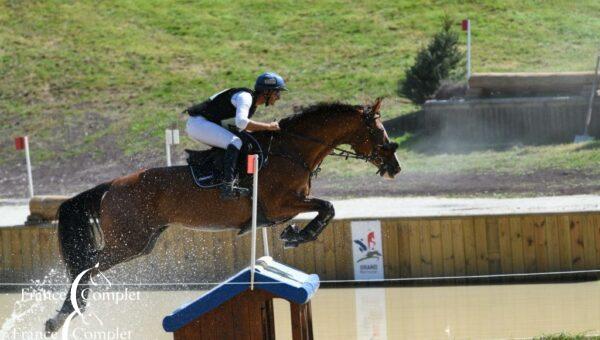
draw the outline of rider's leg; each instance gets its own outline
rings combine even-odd
[[[228,145],[233,144],[238,150],[241,149],[242,143],[241,139],[226,129],[214,123],[207,120],[204,117],[199,116],[195,117],[189,117],[186,126],[186,132],[191,138],[199,142],[212,146],[218,147],[223,149],[227,149]]]
[[[250,192],[245,188],[236,187],[234,182],[235,172],[240,151],[234,144],[230,144],[227,148],[223,163],[224,167],[224,173],[223,182],[220,187],[220,193],[222,199],[230,199],[235,198],[239,196],[248,196]]]
[[[241,139],[229,131],[218,125],[209,121],[202,117],[189,117],[186,127],[186,131],[190,137],[203,143],[225,149],[226,153],[224,159],[224,183],[220,186],[221,198],[225,199],[229,199],[237,197],[241,195],[245,196],[249,195],[249,189],[241,188],[236,187],[234,181],[237,162],[242,144]]]

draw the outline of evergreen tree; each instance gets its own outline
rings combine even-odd
[[[448,17],[444,17],[442,29],[434,35],[433,39],[429,42],[428,46],[420,50],[417,55],[414,65],[406,70],[405,80],[401,83],[400,93],[412,101],[417,104],[422,104],[433,95],[438,88],[442,80],[448,78],[452,72],[463,59],[463,55],[458,48],[458,33],[451,29],[453,23]]]

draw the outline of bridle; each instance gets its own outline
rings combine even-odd
[[[374,150],[378,148],[385,150],[393,148],[394,143],[386,143],[382,141],[374,147],[368,155],[362,155],[352,151],[344,149],[328,143],[316,138],[286,131],[280,130],[278,133],[302,140],[322,145],[332,149],[330,156],[342,157],[345,159],[358,159],[367,162],[374,162],[379,161],[381,164],[376,174],[384,173],[385,169],[385,162],[382,156],[376,154]],[[274,134],[272,132],[267,154],[281,156],[301,165],[306,170],[310,173],[310,178],[315,177],[321,170],[321,161],[313,171],[303,158],[299,157],[294,157],[292,153],[287,151],[276,153],[270,152],[272,142]],[[379,131],[375,125],[375,121],[380,117],[379,113],[372,112],[371,106],[363,106],[364,115],[363,120],[368,130],[369,136],[375,140],[376,133]]]

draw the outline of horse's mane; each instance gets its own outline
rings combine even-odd
[[[307,119],[314,118],[322,119],[329,116],[340,113],[347,113],[356,112],[359,106],[337,102],[322,102],[307,107],[301,108],[299,113],[294,114],[279,121],[280,128],[288,128]]]

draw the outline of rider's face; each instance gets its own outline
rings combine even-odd
[[[271,105],[275,104],[276,101],[280,99],[281,95],[281,92],[279,91],[273,91],[269,97],[268,98],[268,104]]]

